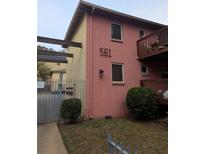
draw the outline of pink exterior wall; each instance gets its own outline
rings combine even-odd
[[[126,116],[127,112],[126,108],[124,104],[128,90],[132,87],[140,86],[140,80],[144,78],[149,78],[153,77],[158,78],[157,69],[153,65],[151,70],[150,75],[145,77],[141,75],[140,68],[141,64],[137,59],[137,51],[136,42],[139,38],[138,36],[138,32],[140,29],[144,30],[146,35],[150,34],[152,31],[142,28],[131,25],[126,23],[118,22],[122,24],[122,35],[123,43],[115,42],[111,41],[111,19],[97,16],[93,16],[87,15],[87,25],[86,39],[87,43],[86,72],[86,79],[87,83],[86,90],[86,117],[103,118],[107,115],[111,115],[113,117],[119,117]],[[124,64],[124,78],[125,84],[121,85],[112,85],[112,62]],[[105,57],[100,56],[99,48],[107,48],[111,49],[111,58]],[[104,70],[104,77],[102,78],[99,77],[99,71],[100,69]]]

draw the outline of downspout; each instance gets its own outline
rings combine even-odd
[[[91,81],[90,79],[91,86],[91,90],[90,97],[91,95],[90,100],[90,117],[88,118],[92,119],[93,117],[93,102],[94,100],[93,95],[94,89],[93,91],[94,86],[93,88],[94,83],[93,85],[94,80],[93,82],[94,72],[94,60],[93,45],[93,17],[91,13],[90,15],[90,31],[89,29],[90,33],[90,45],[91,61],[91,70],[90,68],[91,74]]]
[[[94,46],[93,31],[93,15],[95,11],[96,8],[93,5],[90,15],[90,49],[91,53],[90,51],[91,55],[91,69],[92,67],[91,72],[91,81],[90,79],[91,83],[91,96],[90,101],[91,99],[90,104],[90,117],[88,118],[92,119],[93,117],[93,111],[94,97],[93,92],[94,94],[94,79],[93,81],[94,77]]]
[[[92,26],[92,16],[90,14],[86,13],[87,24],[86,31],[86,42],[87,46],[86,50],[87,54],[87,58],[86,73],[87,73],[86,78],[87,78],[86,87],[87,94],[86,95],[87,99],[86,97],[86,118],[92,119],[93,117],[93,57],[93,49],[92,45],[93,45]]]

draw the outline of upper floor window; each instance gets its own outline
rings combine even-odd
[[[139,30],[139,37],[142,38],[145,36],[145,32],[143,30]]]
[[[120,24],[115,23],[111,23],[111,39],[118,40],[122,40],[122,28]]]
[[[112,64],[112,82],[118,84],[123,84],[124,82],[124,65],[123,64],[113,63]]]

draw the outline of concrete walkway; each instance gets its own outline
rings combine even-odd
[[[37,130],[37,138],[38,136],[37,142],[38,140],[37,147],[38,145],[37,150],[38,154],[67,154],[67,152],[66,150],[62,139],[57,126],[56,123],[53,123],[49,124],[44,124],[38,125]]]

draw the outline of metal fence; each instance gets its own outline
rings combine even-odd
[[[109,146],[108,152],[109,150],[108,154],[113,154],[117,153],[124,154],[131,154],[130,149],[130,147],[126,147],[119,143],[113,141],[112,137],[111,136],[108,132],[106,132],[107,136],[108,148]],[[136,147],[135,154],[137,154],[137,149]]]
[[[74,98],[78,98],[82,100],[82,105],[84,108],[85,94],[85,81],[75,80],[69,80],[67,81],[49,81],[38,83],[37,96],[37,122],[40,123],[46,123],[50,122],[59,121],[60,119],[60,108],[61,104],[64,99]]]
[[[163,91],[167,90],[168,88],[168,80],[166,79],[161,80],[163,79],[159,80],[142,80],[140,81],[141,87],[145,87],[150,88],[156,91],[162,90]]]

